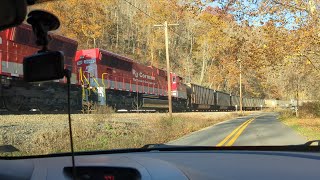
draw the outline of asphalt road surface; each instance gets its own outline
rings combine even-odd
[[[226,121],[190,134],[183,137],[174,141],[167,143],[173,145],[206,146],[251,146],[274,145],[286,145],[301,144],[307,142],[306,138],[305,138],[298,134],[292,129],[283,124],[278,120],[277,121],[278,114],[270,112],[271,113],[265,113],[255,114]]]

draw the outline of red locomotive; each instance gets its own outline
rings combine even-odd
[[[66,97],[65,92],[66,88],[64,79],[55,82],[33,83],[25,83],[22,79],[23,67],[22,63],[24,57],[34,54],[39,50],[35,43],[36,39],[32,31],[31,26],[23,24],[14,28],[8,29],[0,32],[0,75],[1,79],[0,86],[0,99],[1,103],[7,110],[14,111],[29,110],[33,108],[40,109],[43,111],[47,110],[62,109],[66,103]],[[77,82],[75,78],[76,76],[73,61],[78,46],[77,42],[62,36],[51,34],[51,41],[49,44],[48,48],[52,50],[63,51],[65,56],[65,68],[71,69],[73,73],[72,87],[73,91],[72,94],[74,97],[78,96],[78,91],[76,86]],[[80,98],[73,98],[72,104],[75,108],[81,106],[81,101],[77,100]]]
[[[96,92],[98,95],[96,101],[101,105],[108,105],[118,109],[125,109],[129,110],[142,109],[168,109],[167,94],[167,75],[166,71],[150,66],[144,66],[128,58],[103,50],[96,48],[97,49],[79,50],[76,55],[76,61],[78,73],[78,80],[84,87],[83,99],[86,101],[90,101],[89,95]],[[186,88],[181,82],[182,78],[171,72],[171,77],[172,81],[171,85],[172,89],[172,94],[174,101],[174,106],[177,108],[186,106],[187,93]]]

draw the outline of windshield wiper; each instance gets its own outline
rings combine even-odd
[[[312,141],[308,141],[307,143],[303,144],[294,145],[274,146],[187,146],[177,145],[157,144],[149,144],[145,145],[139,149],[154,151],[152,150],[162,151],[184,151],[205,150],[241,150],[246,151],[244,150],[255,151],[285,151],[306,152],[320,152],[320,140],[316,140]],[[318,142],[318,146],[316,146],[310,145],[316,142]]]
[[[141,148],[141,149],[145,149],[158,148],[173,147],[174,145],[159,144],[147,144],[142,147]]]
[[[10,153],[15,152],[20,150],[18,149],[12,145],[0,145],[0,153]]]
[[[320,147],[320,140],[312,140],[307,142],[303,145],[308,146],[313,146],[314,143],[317,143],[317,146]]]

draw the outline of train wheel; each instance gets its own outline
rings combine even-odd
[[[22,96],[4,96],[3,98],[4,104],[6,108],[8,111],[17,112],[21,109],[21,105],[22,106],[24,101],[24,97]]]

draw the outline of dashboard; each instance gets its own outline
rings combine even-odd
[[[141,179],[145,180],[168,179],[216,179],[220,180],[243,179],[257,179],[261,180],[268,179],[320,179],[319,169],[320,165],[320,153],[316,152],[305,153],[299,152],[279,152],[273,151],[269,152],[259,151],[178,151],[174,152],[158,151],[152,151],[150,152],[118,153],[114,154],[82,155],[75,157],[76,169],[79,179],[84,179],[88,180],[95,179],[111,180],[126,179]],[[0,179],[20,180],[29,179],[35,180],[42,179],[52,180],[63,179],[72,179],[72,170],[71,157],[66,156],[60,157],[53,157],[11,160],[0,160]]]

